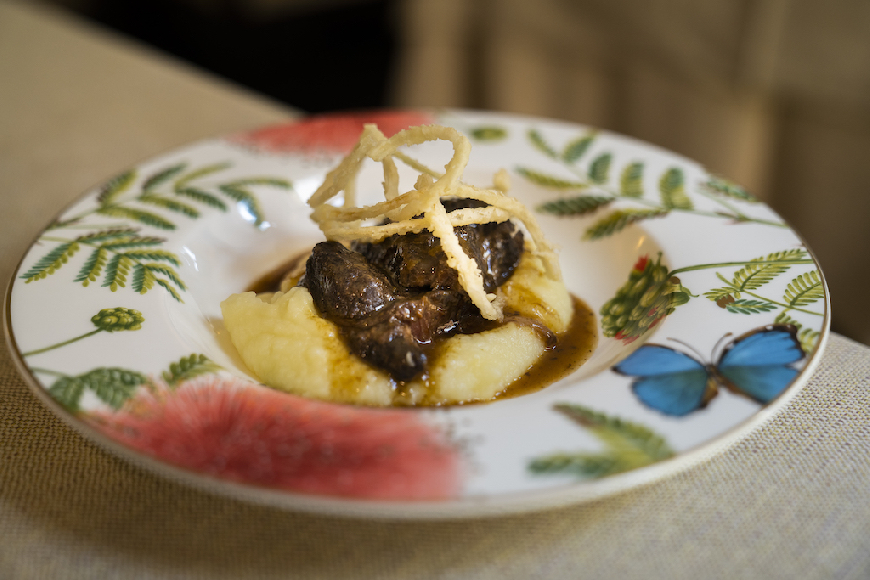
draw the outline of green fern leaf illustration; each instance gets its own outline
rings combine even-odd
[[[596,454],[582,453],[559,453],[535,459],[529,463],[529,470],[535,473],[565,473],[589,477],[602,477],[632,470],[672,457],[674,453],[664,438],[645,426],[600,413],[583,406],[571,404],[558,404],[553,408],[589,431],[605,445],[605,452]]]
[[[250,177],[229,182],[227,185],[236,186],[270,186],[285,189],[290,189],[292,186],[291,182],[285,179],[270,177]]]
[[[122,238],[127,238],[131,236],[135,236],[139,231],[135,229],[110,229],[108,230],[97,231],[82,235],[76,238],[77,241],[85,243],[99,243]]]
[[[76,377],[62,377],[54,382],[48,389],[48,394],[65,408],[74,413],[80,411],[80,401],[85,389],[85,383]]]
[[[817,269],[797,276],[789,283],[784,294],[784,299],[790,307],[804,307],[820,300],[824,298],[824,287]]]
[[[778,308],[777,305],[763,301],[748,299],[738,299],[726,305],[726,308],[729,312],[741,314],[753,314],[772,311]]]
[[[523,167],[519,167],[516,171],[520,175],[536,185],[550,189],[563,190],[579,190],[587,188],[589,183],[569,180],[556,177]]]
[[[144,192],[151,192],[159,186],[172,179],[186,169],[187,165],[186,163],[180,163],[162,170],[148,177],[144,182],[142,188]]]
[[[148,290],[152,289],[155,282],[154,274],[141,263],[138,263],[133,266],[133,275],[131,283],[131,287],[136,293],[145,294]]]
[[[620,209],[614,211],[602,218],[585,231],[583,239],[588,240],[594,240],[614,234],[633,224],[644,220],[663,216],[667,215],[668,211],[656,209],[649,210],[643,209]]]
[[[114,292],[121,287],[125,287],[126,283],[126,278],[134,262],[123,254],[115,254],[109,261],[106,267],[106,273],[102,287],[109,287]]]
[[[170,280],[179,288],[186,291],[186,287],[174,269],[165,265],[153,263],[142,264],[142,266],[153,274],[157,273],[165,275]]]
[[[174,187],[176,192],[187,187],[190,182],[195,180],[224,170],[230,167],[232,165],[226,161],[205,166],[190,172],[180,178],[175,182]]]
[[[147,272],[146,271],[142,264],[134,264],[133,269],[133,277],[131,285],[132,289],[136,292],[144,294],[148,290],[153,287],[153,275]]]
[[[135,180],[137,175],[136,170],[129,170],[115,177],[105,184],[98,195],[97,200],[101,206],[106,206],[115,202],[119,196],[129,188]]]
[[[159,285],[170,293],[176,301],[184,303],[178,293],[167,280],[157,277],[156,273],[165,275],[182,290],[187,289],[173,269],[159,264],[146,264],[138,263],[133,266],[133,276],[131,282],[131,288],[136,292],[144,294],[153,288],[155,284]]]
[[[721,301],[735,298],[739,298],[739,292],[735,291],[735,289],[730,287],[713,288],[703,294],[710,300],[719,303]],[[723,302],[720,306],[724,308],[727,304]]]
[[[155,277],[153,281],[166,290],[176,301],[180,303],[184,303],[184,302],[177,290],[168,282],[160,278]]]
[[[247,213],[254,218],[254,225],[257,226],[261,225],[264,219],[256,197],[248,191],[240,187],[226,184],[219,186],[219,190],[243,206]]]
[[[644,191],[643,182],[644,164],[641,162],[635,162],[628,165],[623,169],[620,180],[620,192],[622,196],[638,198],[643,197]]]
[[[174,223],[156,214],[149,212],[132,208],[116,206],[103,207],[98,209],[96,213],[116,218],[127,219],[137,221],[143,224],[166,230],[174,230],[176,227]]]
[[[722,274],[717,272],[716,276],[727,285],[724,287],[711,289],[703,294],[708,298],[718,303],[722,300],[726,299],[731,300],[735,298],[740,298],[740,289],[733,285],[731,281],[727,280]],[[719,305],[724,308],[724,303]]]
[[[788,311],[784,310],[778,314],[774,320],[774,324],[779,325],[790,325],[794,326],[799,329],[801,328],[801,324],[799,323],[788,314]]]
[[[469,132],[469,136],[475,141],[488,142],[494,142],[502,140],[508,136],[508,132],[505,128],[497,126],[480,126],[471,129]]]
[[[227,206],[221,199],[216,196],[197,188],[191,187],[184,187],[175,191],[177,195],[186,197],[213,208],[223,211],[227,211]]]
[[[596,137],[596,133],[590,133],[569,142],[564,148],[561,155],[562,160],[566,163],[571,164],[575,163],[586,153]]]
[[[70,411],[75,412],[80,411],[80,400],[86,388],[92,390],[101,401],[116,409],[120,408],[123,404],[134,392],[137,386],[145,383],[147,379],[142,373],[121,368],[113,367],[100,367],[77,376],[69,376],[58,379],[48,390],[51,396]]]
[[[540,212],[566,217],[592,213],[603,207],[610,205],[614,200],[614,198],[597,196],[578,196],[549,201],[539,205],[536,209]]]
[[[580,425],[590,430],[600,439],[611,447],[621,448],[625,446],[636,449],[651,460],[656,461],[671,457],[674,453],[664,438],[645,426],[616,417],[601,413],[580,405],[568,404],[558,404],[553,408]]]
[[[775,277],[787,271],[791,265],[787,262],[804,258],[807,253],[801,247],[790,250],[768,254],[766,257],[753,258],[747,265],[735,272],[731,283],[738,292],[755,290],[768,283]]]
[[[662,204],[668,208],[684,209],[689,210],[693,208],[693,204],[685,192],[684,183],[684,175],[682,170],[678,168],[670,168],[660,177],[659,186]]]
[[[176,254],[165,250],[157,249],[149,249],[147,250],[132,250],[124,252],[123,255],[133,260],[149,260],[164,261],[180,267],[180,260]]]
[[[557,152],[548,144],[538,130],[533,128],[527,132],[527,136],[531,145],[536,149],[551,158],[557,158],[558,156]]]
[[[66,264],[71,256],[75,254],[81,245],[76,241],[63,243],[55,247],[39,260],[26,272],[19,277],[27,283],[38,280],[43,279],[49,275],[53,274],[65,264]]]
[[[113,408],[118,409],[134,392],[137,386],[145,383],[147,379],[142,373],[115,367],[106,368],[104,367],[95,369],[78,377],[90,389],[95,393],[100,400]]]
[[[202,354],[192,354],[186,357],[182,357],[178,362],[171,363],[168,370],[162,373],[163,380],[171,387],[176,387],[182,382],[201,375],[215,373],[221,369],[221,366],[211,360],[206,356]]]
[[[603,184],[609,181],[610,169],[612,161],[612,153],[604,153],[595,158],[590,165],[588,169],[588,177],[591,182],[598,184]]]
[[[558,453],[533,459],[529,464],[529,470],[535,474],[566,474],[589,478],[598,478],[616,474],[625,470],[617,459],[611,456],[581,453]]]
[[[105,247],[99,247],[94,249],[80,270],[78,276],[73,280],[76,282],[81,282],[84,287],[87,287],[90,283],[95,281],[100,275],[104,266],[106,265],[108,257],[108,252]]]
[[[131,237],[121,238],[106,242],[102,246],[111,251],[115,250],[124,249],[144,247],[159,245],[165,242],[165,238],[150,236],[129,236]]]
[[[741,187],[723,178],[715,176],[711,176],[703,185],[706,190],[712,193],[722,196],[749,202],[756,203],[760,201]]]
[[[810,328],[804,328],[798,332],[798,339],[805,354],[809,354],[814,349],[820,335],[820,333]]]
[[[200,214],[197,209],[189,205],[176,200],[152,194],[140,196],[137,201],[157,206],[174,212],[179,213],[191,218],[197,218]]]

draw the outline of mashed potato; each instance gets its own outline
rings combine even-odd
[[[545,341],[532,326],[510,322],[488,331],[475,334],[453,336],[444,342],[432,363],[427,379],[413,381],[398,388],[386,373],[370,366],[347,350],[335,325],[319,315],[306,288],[294,287],[287,291],[260,297],[252,292],[233,294],[221,304],[225,325],[244,362],[262,383],[298,395],[340,402],[368,405],[451,404],[492,399],[531,368],[546,349]],[[536,320],[558,334],[568,329],[573,313],[572,301],[563,283],[546,277],[541,259],[527,252],[511,278],[498,290],[505,300],[505,309]]]

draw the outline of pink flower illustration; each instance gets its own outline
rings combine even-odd
[[[406,128],[412,126],[432,123],[434,119],[430,114],[413,111],[382,111],[378,112],[351,114],[331,114],[314,116],[298,121],[262,128],[236,136],[233,141],[267,151],[296,153],[309,152],[322,152],[336,154],[347,154],[356,143],[366,123],[375,123],[384,134],[389,137]]]
[[[129,400],[122,411],[91,414],[91,423],[105,434],[128,447],[177,466],[227,480],[304,493],[357,498],[393,500],[435,500],[455,497],[461,486],[461,469],[458,449],[439,428],[422,420],[417,411],[350,407],[305,399],[260,387],[244,386],[233,379],[211,376],[181,384],[175,391],[159,385],[155,392],[144,392]]]

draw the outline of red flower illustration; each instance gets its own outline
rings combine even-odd
[[[647,254],[643,256],[639,257],[637,262],[633,267],[633,271],[638,272],[643,272],[646,268],[649,258]]]
[[[350,407],[314,401],[258,387],[244,387],[228,378],[209,377],[187,382],[173,391],[160,386],[155,393],[145,392],[130,400],[121,412],[91,414],[92,424],[109,436],[128,447],[186,469],[234,481],[305,493],[359,498],[401,500],[431,500],[455,497],[461,485],[459,451],[440,429],[421,420],[418,413],[412,411]]]
[[[337,154],[347,154],[356,143],[366,123],[375,123],[388,138],[406,127],[432,123],[434,119],[431,114],[414,111],[385,111],[368,113],[320,115],[294,122],[266,127],[236,136],[233,141],[252,146],[265,151],[297,153],[316,151]]]

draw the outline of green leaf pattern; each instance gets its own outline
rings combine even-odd
[[[168,370],[162,373],[163,380],[171,387],[176,387],[182,382],[201,375],[217,372],[221,367],[202,354],[191,354],[190,356],[181,358],[179,361],[171,364]]]
[[[691,200],[686,194],[684,184],[684,175],[682,170],[678,168],[670,168],[661,177],[659,183],[659,188],[662,204],[665,208],[690,210],[694,207]]]
[[[73,241],[60,244],[47,253],[39,260],[26,272],[19,277],[27,282],[27,283],[43,279],[55,272],[68,262],[69,258],[75,254],[81,246],[77,241]]]
[[[87,286],[92,282],[96,281],[97,277],[101,274],[102,269],[107,263],[108,250],[104,247],[100,246],[93,250],[90,256],[82,267],[74,281],[81,282],[83,286]]]
[[[118,367],[99,367],[78,375],[59,377],[48,389],[49,394],[59,403],[72,412],[77,413],[81,411],[81,399],[86,391],[92,391],[101,402],[118,411],[136,392],[139,387],[151,385],[153,380],[139,371]],[[175,388],[183,382],[196,377],[219,372],[222,368],[204,355],[194,353],[170,364],[169,369],[162,372],[162,377],[169,387]]]
[[[612,235],[635,223],[652,218],[667,216],[668,211],[660,209],[620,209],[614,211],[600,219],[587,229],[583,237],[586,240],[593,240]]]
[[[105,184],[98,195],[97,200],[100,205],[105,206],[110,205],[122,194],[130,188],[137,176],[136,170],[130,170],[115,177]]]
[[[634,198],[640,198],[644,195],[643,184],[644,164],[641,162],[632,162],[623,169],[620,180],[620,194],[625,197]]]
[[[824,298],[824,289],[822,281],[817,270],[815,270],[802,274],[793,279],[788,285],[783,298],[790,308],[801,307],[808,306]]]
[[[548,157],[555,159],[559,156],[556,151],[548,144],[541,133],[537,129],[531,128],[527,134],[530,144],[536,149]]]
[[[678,211],[719,219],[730,219],[734,223],[756,223],[780,227],[787,227],[783,222],[749,217],[726,200],[730,199],[751,203],[756,200],[741,188],[721,178],[711,178],[697,186],[698,192],[710,194],[706,196],[722,208],[715,211],[697,209],[687,190],[686,177],[681,167],[668,167],[658,178],[658,193],[657,200],[645,195],[644,176],[647,168],[645,162],[634,160],[619,168],[612,152],[604,150],[596,153],[584,168],[580,162],[596,145],[595,133],[583,134],[568,141],[562,148],[561,154],[556,153],[558,148],[549,142],[539,130],[533,128],[526,132],[531,146],[553,160],[560,161],[566,170],[577,177],[573,178],[556,175],[526,166],[515,167],[515,171],[523,178],[542,188],[560,191],[574,191],[591,188],[595,189],[595,198],[607,194],[614,200],[620,199],[644,205],[649,214],[632,213],[632,223],[648,217],[659,217],[661,212]],[[610,216],[591,231],[587,231],[585,239],[593,239],[618,233],[622,227],[604,227],[608,223],[619,225],[621,216]],[[612,171],[619,171],[618,187],[609,186]],[[580,214],[552,211],[554,215],[567,216]],[[538,207],[545,208],[553,207],[546,202]]]
[[[581,405],[565,404],[558,404],[553,408],[587,430],[601,442],[604,449],[599,453],[575,452],[561,452],[536,458],[529,462],[528,469],[535,474],[567,474],[585,478],[599,478],[614,475],[650,465],[673,456],[674,452],[663,437],[645,426],[601,413]]]
[[[573,216],[593,213],[603,207],[613,203],[613,198],[598,196],[576,196],[578,197],[563,198],[546,202],[538,206],[538,211],[561,216]]]
[[[594,132],[586,135],[581,136],[576,139],[569,142],[564,148],[561,155],[561,159],[566,163],[571,164],[575,163],[581,159],[589,149],[595,138]]]
[[[177,230],[176,215],[190,220],[200,218],[203,212],[197,205],[222,211],[227,211],[227,204],[220,198],[221,194],[237,203],[241,203],[254,218],[255,225],[262,225],[264,218],[260,204],[252,188],[262,186],[289,190],[293,186],[288,180],[269,176],[254,176],[239,178],[215,185],[217,194],[207,191],[207,186],[198,185],[193,182],[229,169],[230,163],[217,163],[189,169],[187,163],[176,163],[150,174],[144,179],[137,190],[134,186],[139,177],[137,170],[124,172],[103,186],[96,198],[97,206],[79,215],[53,224],[40,239],[44,243],[53,242],[57,243],[20,277],[28,282],[40,280],[57,272],[83,245],[91,248],[73,281],[87,287],[104,275],[102,286],[115,291],[126,286],[127,276],[133,271],[132,289],[143,294],[156,286],[165,289],[175,300],[183,301],[180,293],[187,289],[177,270],[159,262],[180,266],[178,255],[158,247],[165,243],[165,238],[140,234],[140,228],[147,227],[165,231]],[[57,231],[76,224],[89,213],[133,223],[133,227],[102,228],[96,224],[91,231],[68,240],[55,235]]]
[[[586,189],[589,185],[588,183],[581,181],[564,179],[556,177],[524,167],[518,167],[517,173],[533,183],[544,188],[558,190],[562,191]]]
[[[772,311],[778,308],[776,305],[761,300],[747,299],[739,299],[727,304],[726,308],[729,312],[743,314],[753,314]]]
[[[595,184],[603,184],[609,182],[611,163],[612,165],[612,154],[608,153],[603,153],[595,158],[590,165],[588,171],[588,180]]]
[[[76,412],[80,410],[80,400],[86,389],[95,393],[100,400],[116,410],[132,395],[136,387],[145,383],[146,376],[138,372],[116,367],[100,367],[79,375],[61,377],[50,386],[48,391],[57,401],[71,411]]]

